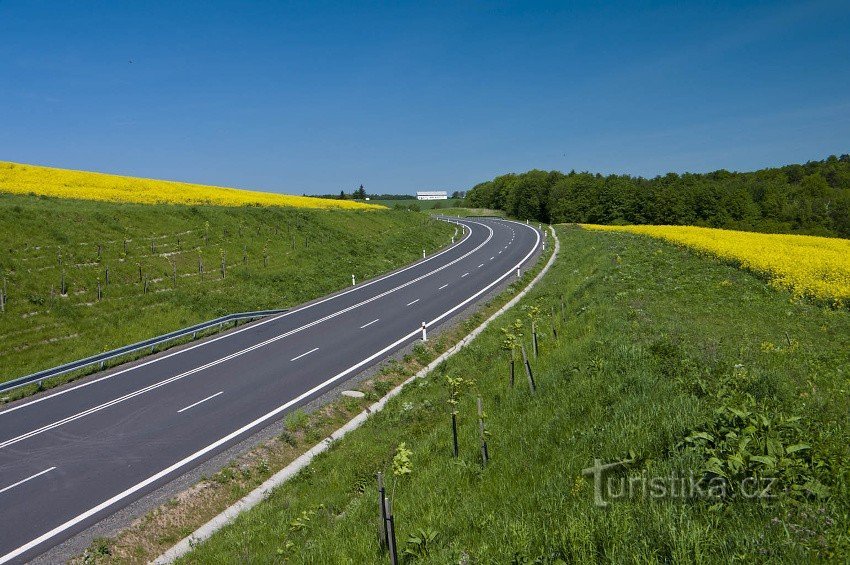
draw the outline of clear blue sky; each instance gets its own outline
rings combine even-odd
[[[573,3],[485,2],[377,4],[353,3],[63,2],[0,0],[0,160],[295,193],[337,192],[363,183],[369,192],[410,192],[420,189],[463,189],[501,173],[534,168],[657,175],[668,171],[747,170],[850,152],[850,5],[847,1],[787,3],[707,2],[688,7],[648,2],[604,6]]]

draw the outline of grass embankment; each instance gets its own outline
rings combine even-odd
[[[596,561],[698,562],[839,560],[847,558],[850,503],[850,456],[848,452],[850,313],[790,299],[750,273],[665,242],[628,234],[559,228],[563,253],[553,269],[525,300],[444,366],[405,391],[270,497],[183,559],[190,563],[261,562],[386,562],[377,545],[375,472],[389,474],[401,550],[433,563]],[[515,388],[509,386],[502,328],[521,318],[528,349],[528,306],[540,308],[541,358],[532,362],[538,389],[531,395],[520,368]],[[447,375],[472,381],[459,398],[460,458],[452,458]],[[593,479],[582,474],[597,458],[607,461],[632,460],[605,475],[607,509],[594,507]],[[491,461],[482,469],[475,409],[475,396],[483,396]],[[392,459],[402,441],[409,448],[411,473],[392,481]],[[691,474],[714,487],[706,496],[682,495],[681,482]],[[770,476],[769,498],[746,498],[755,488],[743,480],[755,476],[762,490]],[[641,491],[641,484],[658,477],[666,493],[657,497]],[[622,479],[633,496],[616,498]]]
[[[452,216],[468,217],[479,216],[492,216],[505,217],[505,213],[502,211],[483,208],[474,208],[452,207],[453,208],[437,209],[428,210],[427,212],[431,214],[438,214]]]
[[[352,273],[361,281],[422,257],[422,249],[432,252],[449,243],[455,227],[412,212],[387,211],[312,210],[274,207],[238,207],[119,204],[0,194],[0,275],[6,279],[8,298],[5,312],[0,313],[0,379],[6,380],[230,313],[291,306],[350,285]]]
[[[380,207],[366,203],[347,200],[324,199],[180,182],[141,178],[13,163],[0,161],[0,192],[103,201],[155,204],[162,203],[193,205],[242,206],[285,206],[316,209],[348,209],[357,210],[380,209]]]
[[[768,278],[774,286],[792,291],[795,297],[807,297],[832,303],[837,306],[850,302],[850,240],[803,235],[767,234],[689,226],[616,226],[586,225],[588,229],[631,232],[659,238],[706,252],[743,267]]]

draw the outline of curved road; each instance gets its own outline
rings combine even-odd
[[[461,242],[416,264],[282,314],[189,346],[33,399],[12,405],[0,413],[0,563],[26,561],[67,539],[285,415],[421,337],[421,322],[432,328],[451,318],[528,262],[540,246],[541,234],[529,225],[495,219],[460,220],[469,230]]]

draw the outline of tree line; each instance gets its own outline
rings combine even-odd
[[[831,156],[824,160],[764,169],[752,172],[733,172],[722,170],[702,174],[688,173],[682,174],[670,173],[650,179],[624,175],[532,170],[524,173],[503,175],[474,186],[466,195],[466,206],[502,210],[514,217],[552,223],[651,224],[694,225],[751,231],[807,234],[850,237],[850,155],[844,154],[839,157]]]

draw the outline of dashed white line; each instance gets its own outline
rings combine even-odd
[[[361,326],[360,325],[360,329],[366,328],[367,327],[379,321],[379,319],[376,319]]]
[[[449,285],[447,284],[442,285],[444,286],[439,287],[439,290],[441,290],[447,287]]]
[[[416,299],[406,304],[406,306],[410,306],[414,304],[420,300],[421,299]]]
[[[494,260],[495,257],[494,256],[490,258],[491,261]]]
[[[483,262],[482,264],[481,264],[477,267],[480,268],[484,266]]]
[[[40,476],[57,468],[54,466],[49,468],[17,482],[4,488],[0,489],[0,493],[5,492],[20,485]]]
[[[290,361],[295,361],[318,350],[320,348],[316,347],[291,359]]]
[[[224,391],[219,391],[219,392],[209,396],[201,400],[183,408],[177,411],[177,413],[181,413],[211,399],[223,394]]]
[[[468,271],[467,273],[465,273],[460,277],[463,278],[469,275]]]

